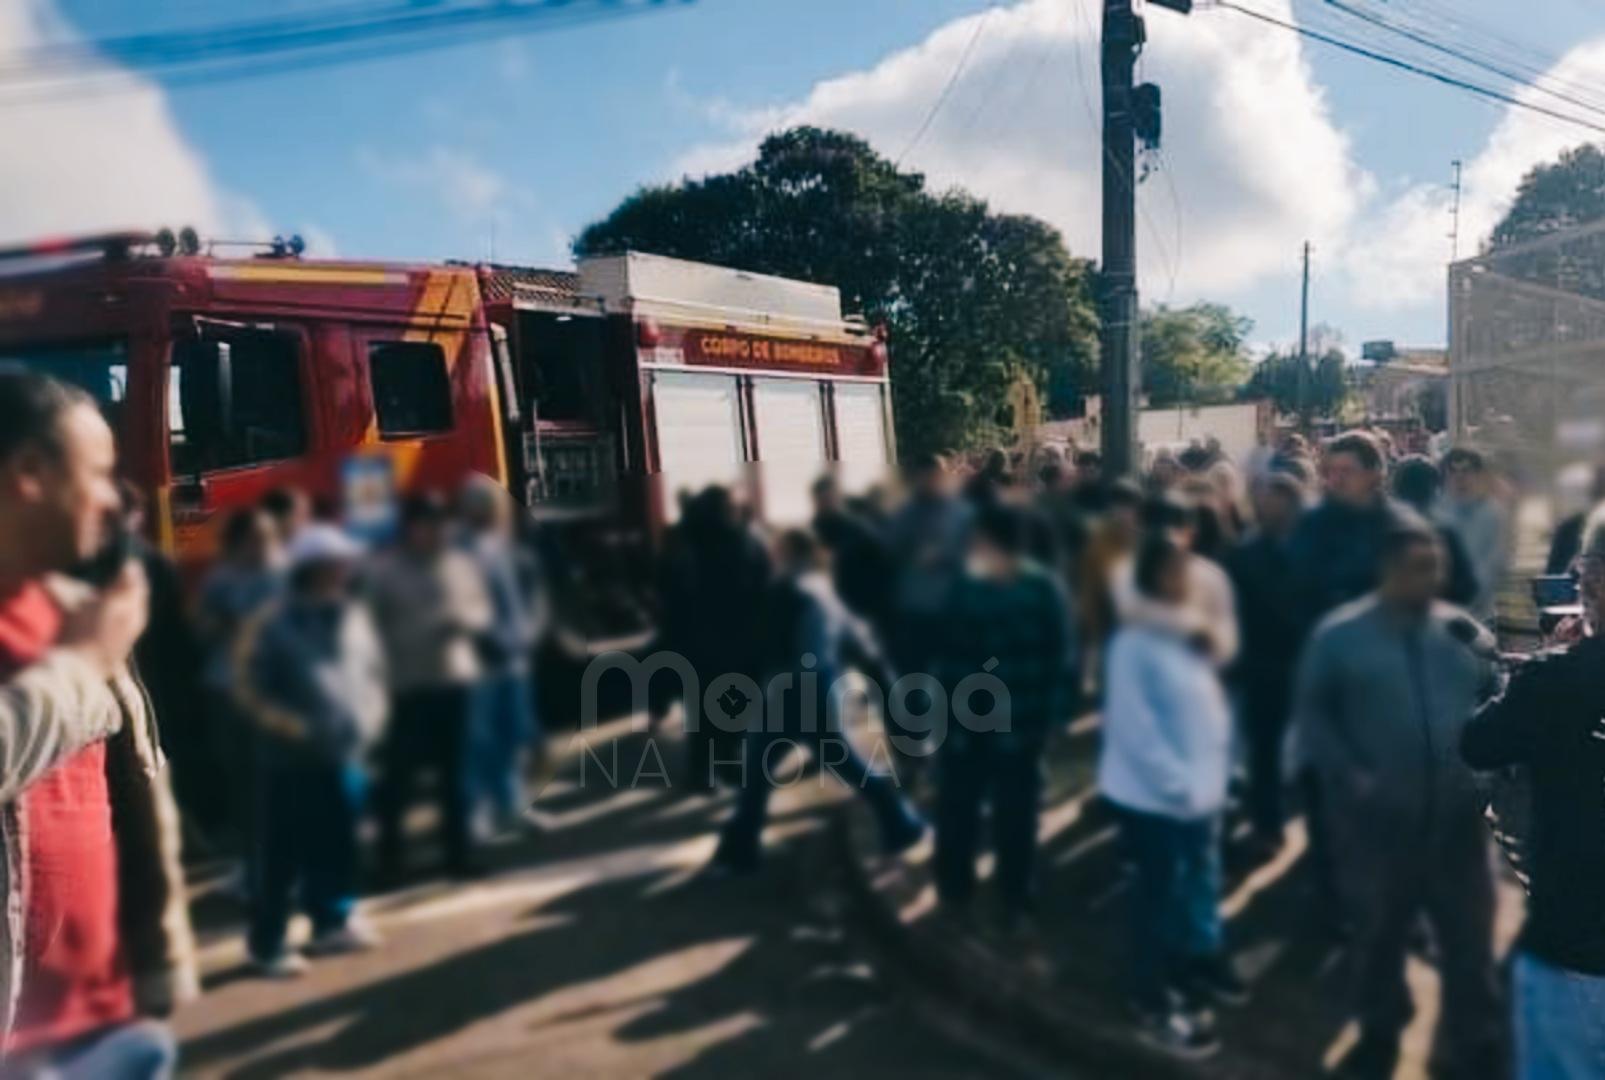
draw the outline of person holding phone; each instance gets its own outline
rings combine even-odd
[[[1605,1056],[1605,1031],[1598,1022],[1605,1008],[1605,875],[1599,856],[1605,835],[1605,689],[1599,674],[1605,661],[1605,639],[1598,631],[1605,619],[1605,525],[1591,521],[1576,559],[1584,621],[1592,631],[1531,659],[1515,670],[1502,694],[1485,705],[1460,736],[1460,753],[1470,768],[1486,771],[1516,769],[1528,790],[1530,822],[1513,830],[1510,820],[1499,820],[1500,830],[1519,833],[1528,890],[1524,924],[1511,959],[1512,1012],[1517,1080],[1571,1080],[1597,1076]]]
[[[118,553],[116,522],[119,509],[113,436],[88,394],[38,374],[6,370],[0,373],[0,570],[0,884],[6,895],[6,915],[0,918],[0,1045],[9,1075],[162,1077],[174,1069],[176,1049],[163,1020],[197,985],[178,849],[178,822],[146,697],[128,673],[127,659],[146,625],[149,589],[137,563]],[[83,580],[72,582],[59,575],[75,569]]]

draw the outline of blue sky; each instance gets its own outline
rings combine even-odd
[[[134,92],[30,109],[0,106],[0,138],[33,148],[0,166],[13,205],[0,212],[0,237],[63,228],[194,220],[214,231],[304,230],[318,246],[352,256],[560,261],[570,236],[640,184],[740,162],[769,126],[807,120],[853,127],[894,157],[912,136],[968,48],[972,54],[943,109],[907,160],[939,185],[963,184],[1008,209],[1038,213],[1062,228],[1077,254],[1097,254],[1095,0],[697,0],[627,20],[334,68],[192,88],[147,79]],[[1183,303],[1202,298],[1227,300],[1257,320],[1256,341],[1286,340],[1296,329],[1298,247],[1305,237],[1315,242],[1314,318],[1338,326],[1352,346],[1376,336],[1426,344],[1443,340],[1442,265],[1448,254],[1447,186],[1452,158],[1467,161],[1465,252],[1493,222],[1523,169],[1588,134],[1346,57],[1225,10],[1201,10],[1186,18],[1153,9],[1143,74],[1166,87],[1167,147],[1141,192],[1144,299]],[[1360,0],[1367,9],[1436,18],[1442,34],[1540,69],[1560,62],[1571,79],[1596,83],[1605,75],[1605,9],[1584,0],[1543,0],[1522,10],[1505,0]],[[201,25],[333,4],[337,0],[174,0],[155,6],[97,0],[0,0],[0,41],[37,42]],[[1335,14],[1318,0],[1243,0],[1259,10],[1421,54]]]

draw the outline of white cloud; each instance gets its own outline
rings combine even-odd
[[[1356,304],[1384,311],[1443,301],[1453,194],[1446,183],[1411,185],[1381,203],[1355,229],[1340,257],[1347,286]],[[1462,180],[1459,255],[1474,254],[1510,206],[1522,178],[1533,166],[1555,160],[1561,152],[1591,139],[1588,131],[1527,110],[1509,106],[1478,154],[1465,163]],[[1555,84],[1595,85],[1605,79],[1605,37],[1574,47],[1548,74]],[[1520,99],[1552,107],[1557,103],[1530,88],[1519,95]]]
[[[272,234],[251,202],[222,189],[211,175],[204,159],[179,130],[159,86],[100,61],[79,69],[82,77],[116,80],[115,92],[99,96],[44,100],[24,104],[0,94],[0,237],[13,241],[51,234],[191,224],[205,235],[256,236]],[[0,0],[0,65],[37,45],[73,41],[79,36],[47,0]]]
[[[1165,176],[1153,175],[1140,187],[1139,253],[1147,297],[1179,300],[1236,290],[1287,270],[1304,239],[1336,244],[1357,214],[1375,184],[1356,166],[1292,35],[1270,34],[1248,21],[1199,16],[1184,22],[1166,12],[1150,8],[1142,76],[1163,86]],[[697,175],[749,161],[762,134],[802,122],[853,130],[894,159],[907,148],[973,38],[978,43],[944,106],[904,163],[926,173],[934,187],[963,186],[1003,210],[1036,214],[1062,229],[1074,253],[1099,255],[1101,143],[1098,122],[1097,3],[1093,0],[1025,0],[944,25],[917,46],[890,55],[872,68],[822,81],[800,102],[739,112],[718,101],[707,103],[708,116],[731,125],[731,140],[691,148],[675,165],[675,173]],[[1286,0],[1268,5],[1286,14]],[[975,39],[977,20],[988,21]]]
[[[446,211],[463,223],[472,224],[494,223],[534,203],[534,196],[468,151],[437,144],[419,152],[384,152],[368,147],[360,147],[357,152],[358,163],[373,175],[386,182],[427,193]]]
[[[1359,162],[1304,58],[1301,40],[1257,23],[1202,11],[1185,21],[1151,6],[1141,76],[1161,85],[1164,97],[1163,174],[1154,174],[1139,188],[1139,262],[1144,301],[1231,296],[1267,304],[1274,288],[1295,300],[1299,245],[1312,240],[1327,276],[1327,299],[1361,322],[1411,323],[1442,309],[1451,197],[1446,182],[1379,181]],[[821,81],[800,101],[742,109],[721,98],[695,100],[672,75],[666,91],[731,137],[688,149],[671,167],[677,177],[726,170],[748,162],[764,134],[803,122],[852,130],[893,159],[905,151],[973,40],[978,42],[944,105],[904,163],[927,173],[933,187],[962,186],[1004,210],[1031,213],[1060,227],[1074,253],[1098,257],[1100,249],[1101,159],[1097,0],[1023,0],[948,23],[914,46],[889,55],[872,67]],[[1472,253],[1503,214],[1527,170],[1588,139],[1587,131],[1509,106],[1477,155],[1465,162],[1459,253]],[[1605,80],[1604,37],[1575,47],[1550,74],[1560,84],[1595,85]],[[1290,0],[1264,0],[1259,8],[1291,20]],[[1286,321],[1267,309],[1266,322]]]

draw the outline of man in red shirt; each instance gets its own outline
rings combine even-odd
[[[135,564],[126,565],[111,586],[98,591],[54,578],[102,550],[118,503],[113,436],[88,395],[40,375],[0,372],[0,561],[0,707],[0,754],[0,883],[7,904],[0,930],[0,1015],[5,1075],[156,1077],[171,1074],[175,1054],[165,1026],[141,1016],[165,1015],[194,980],[183,954],[191,950],[176,855],[176,820],[144,696],[126,671],[126,659],[145,622],[146,586]]]

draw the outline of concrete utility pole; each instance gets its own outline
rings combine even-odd
[[[1451,242],[1451,263],[1458,261],[1458,241],[1462,187],[1462,161],[1457,159],[1452,162],[1454,179],[1452,185],[1451,231],[1449,235]]]
[[[1300,327],[1300,363],[1308,363],[1308,319],[1311,243],[1305,240],[1302,251],[1302,277]]]
[[[1145,39],[1144,21],[1132,11],[1133,0],[1104,0],[1101,63],[1103,100],[1101,381],[1103,401],[1102,446],[1105,473],[1114,476],[1132,473],[1136,465],[1136,403],[1140,383],[1139,324],[1135,239],[1135,142],[1140,134],[1149,145],[1159,144],[1158,88],[1145,84],[1142,88],[1144,109],[1139,119],[1133,78],[1135,61]],[[1185,14],[1191,10],[1192,0],[1149,0],[1153,4]]]
[[[1299,410],[1302,415],[1308,403],[1307,389],[1313,380],[1313,373],[1310,369],[1308,354],[1308,317],[1311,243],[1306,240],[1303,245],[1299,350],[1298,399]]]
[[[1132,472],[1136,459],[1135,416],[1139,368],[1138,311],[1135,246],[1135,132],[1132,105],[1133,77],[1140,24],[1131,7],[1131,0],[1105,0],[1102,31],[1103,144],[1102,185],[1102,262],[1103,298],[1101,355],[1103,406],[1102,447],[1105,474],[1117,477]]]

